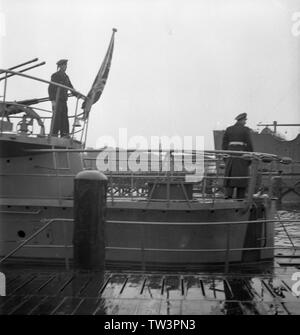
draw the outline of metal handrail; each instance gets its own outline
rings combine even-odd
[[[30,107],[31,109],[49,113],[52,113],[53,115],[53,111],[44,109],[42,108],[34,107]],[[72,135],[72,139],[75,139],[74,136],[76,134],[83,131],[83,129],[78,129],[80,130],[73,130],[68,134]],[[68,119],[74,119],[74,123],[75,121],[75,119],[80,117],[83,113],[79,113],[81,114],[73,115],[68,115]],[[53,116],[39,116],[40,118],[40,120],[53,120]],[[22,120],[23,117],[22,116],[10,115],[9,118],[11,119]],[[18,106],[23,107],[29,107],[27,106],[22,104],[16,103],[10,103],[10,105]],[[41,136],[41,133],[39,132],[31,132],[30,135],[35,135]],[[12,132],[16,134],[19,132],[17,131]],[[43,136],[48,136],[44,134]],[[68,150],[67,148],[66,151]]]
[[[52,111],[40,108],[34,107],[30,107],[33,109],[34,109],[50,113],[52,113]],[[10,119],[22,119],[22,117],[21,116],[11,115],[10,114]],[[52,119],[52,116],[40,116],[40,119],[44,119],[49,120],[47,119]],[[10,104],[23,107],[25,107],[25,105],[12,103]],[[75,118],[75,115],[71,115],[67,117],[70,119]],[[78,118],[78,115],[77,116]]]
[[[5,105],[6,101],[6,96],[7,78],[11,76],[17,75],[18,76],[25,77],[25,78],[56,86],[58,89],[58,91],[63,88],[68,90],[72,92],[71,95],[72,97],[72,94],[79,97],[77,98],[76,111],[74,116],[68,116],[68,119],[78,117],[84,114],[82,113],[77,113],[78,103],[78,98],[87,98],[85,95],[78,91],[73,88],[55,82],[49,81],[39,78],[21,73],[22,71],[19,72],[10,70],[11,69],[0,69],[0,73],[5,73],[5,77],[4,78],[5,80],[4,87],[3,102]],[[34,109],[38,110],[53,114],[53,111],[47,110],[40,108],[35,107],[31,107],[33,111]],[[15,102],[9,102],[10,105],[14,105],[23,107],[28,108],[28,106]],[[71,134],[73,139],[75,134],[79,132],[85,133],[84,132],[84,127],[79,131],[69,133]],[[52,123],[49,135],[52,135],[53,122]],[[2,134],[3,124],[4,123],[1,123],[1,127],[0,131]],[[3,122],[5,113],[4,112],[1,119]],[[37,133],[35,134],[29,134],[32,135],[41,135],[41,133]],[[11,75],[6,75],[9,73]],[[53,121],[53,117],[52,116],[52,121]]]
[[[279,221],[278,218],[273,220],[257,220],[218,222],[195,222],[183,223],[186,225],[227,225],[227,237],[226,248],[222,248],[214,249],[210,248],[204,249],[167,249],[138,247],[105,247],[106,250],[133,250],[145,252],[149,251],[162,252],[222,252],[226,252],[225,265],[225,272],[228,272],[229,268],[229,253],[235,251],[258,250],[272,250],[279,249],[281,250],[290,249],[290,247],[270,247],[262,246],[264,247],[240,248],[230,248],[230,229],[231,225],[238,224],[261,223],[274,223]],[[0,260],[0,264],[18,251],[23,247],[48,248],[46,247],[66,248],[64,249],[72,248],[72,245],[66,245],[66,240],[64,245],[27,245],[32,239],[38,235],[54,222],[62,221],[65,222],[74,223],[73,219],[54,218],[47,221],[46,224],[24,241],[7,255]],[[145,222],[126,221],[108,220],[105,223],[140,224],[140,225],[147,224],[158,224],[162,225],[169,224],[174,225],[182,224],[182,222]],[[281,222],[300,223],[300,220],[281,220]],[[68,257],[66,252],[65,259],[66,267],[69,267]],[[294,251],[300,250],[300,245],[299,247],[292,244]],[[65,232],[63,237],[66,239]]]
[[[251,156],[255,159],[260,159],[260,157],[267,157],[272,158],[277,161],[280,157],[274,154],[259,152],[240,151],[224,150],[186,150],[188,151],[184,151],[184,155],[210,154],[216,154],[221,156],[225,155],[226,156],[229,154],[246,154]],[[160,151],[157,149],[124,149],[124,152],[131,153],[135,152],[154,153],[158,154],[161,153],[168,153],[171,151],[166,149],[162,151]],[[97,153],[104,152],[119,152],[117,148],[113,149],[100,148],[98,149],[69,149],[73,151],[89,152],[93,152]],[[52,148],[54,149],[42,149],[45,151],[53,150],[58,151],[63,151],[67,149]],[[31,149],[35,151],[39,149]],[[235,158],[238,156],[234,156]]]
[[[165,175],[156,176],[158,175],[150,175],[144,174],[144,175],[138,172],[139,173],[133,176],[136,179],[140,179],[147,177],[147,179],[156,179],[159,177],[160,177],[165,179],[169,177]],[[251,179],[251,177],[235,177],[215,176],[203,176],[203,178],[208,179]],[[132,174],[125,175],[125,173],[123,174],[118,175],[114,174],[113,173],[112,178],[122,178],[126,177],[131,178]],[[178,177],[180,177],[175,174],[171,176],[170,175],[170,179]],[[188,174],[184,172],[183,171],[183,175],[180,176],[183,177],[186,175],[195,175],[193,174]],[[109,174],[112,172],[110,171],[103,171],[104,174]],[[158,171],[150,171],[154,173],[160,172]],[[164,172],[166,171],[161,171]]]
[[[228,248],[210,249],[171,249],[151,248],[143,248],[143,251],[155,251],[162,252],[160,251],[173,252],[179,252],[177,251],[184,252],[226,252],[237,251],[258,250],[274,250],[278,249],[283,250],[287,249],[290,250],[290,247],[258,247],[250,248],[246,247],[248,248],[232,248],[226,249]],[[138,247],[106,247],[106,249],[111,250],[133,250],[138,251],[142,249]],[[300,250],[300,246],[295,248],[297,249],[295,250]]]
[[[24,74],[19,72],[6,69],[0,69],[1,72],[8,73],[23,77],[30,79],[48,84],[51,84],[58,87],[69,90],[70,91],[83,97],[84,98],[88,98],[80,92],[74,89],[69,87],[55,82],[49,81],[36,77]]]
[[[17,211],[9,210],[11,211],[7,210],[6,211],[4,210],[0,210],[0,213],[11,214],[22,214],[37,215],[41,212],[41,210],[33,211]]]
[[[127,193],[134,199],[144,199],[148,194],[150,200],[154,202],[160,199],[152,199],[149,195],[153,194],[148,192],[148,186],[149,182],[153,182],[157,184],[161,182],[166,183],[171,183],[176,182],[183,188],[185,183],[184,179],[176,179],[177,175],[164,175],[166,174],[159,175],[155,174],[151,175],[145,174],[135,174],[131,173],[126,176],[122,174],[118,175],[112,174],[111,170],[103,173],[108,177],[109,182],[108,187],[109,187],[108,196],[119,198],[124,196],[124,187],[127,187]],[[218,192],[217,198],[222,198],[222,194],[218,193],[223,186],[219,184],[218,180],[239,179],[239,177],[226,177],[218,176],[212,177],[206,175],[196,181],[189,181],[188,184],[194,185],[193,194],[193,199],[188,199],[190,201],[197,201],[200,199],[196,196],[199,192],[197,187],[203,185],[202,189],[202,193],[206,194],[206,189],[204,186],[206,179],[214,183],[211,185],[212,191],[206,196],[209,200],[211,193],[214,198]],[[42,177],[46,179],[53,178],[57,179],[58,184],[61,178],[74,178],[76,174],[64,174],[58,173],[58,170],[64,170],[69,171],[69,167],[56,168],[40,167],[57,173],[0,173],[0,176],[21,178],[22,177],[38,178]],[[137,189],[144,189],[145,193],[141,194]],[[112,190],[113,188],[118,194],[113,195]],[[180,201],[180,199],[172,199],[169,197],[171,201]],[[251,177],[241,177],[244,179],[251,180]],[[119,183],[118,178],[122,178],[123,183]],[[182,193],[186,197],[184,190],[181,189]],[[68,195],[67,198],[71,198]]]
[[[106,220],[106,223],[111,224],[129,224],[150,225],[180,225],[184,224],[185,226],[190,225],[188,226],[215,225],[236,225],[245,224],[266,223],[272,223],[279,222],[280,220],[277,219],[272,220],[264,219],[262,220],[235,221],[215,222],[172,222],[162,221],[158,222],[138,221],[132,221],[110,220]],[[298,222],[300,225],[300,220],[281,220],[281,221],[281,222],[288,223],[294,223]]]

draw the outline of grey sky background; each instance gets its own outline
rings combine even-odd
[[[95,146],[99,137],[105,135],[114,136],[117,140],[119,128],[128,128],[128,136],[140,135],[147,136],[204,136],[205,148],[213,148],[213,129],[222,129],[232,124],[235,116],[242,112],[248,112],[248,126],[256,130],[258,122],[300,123],[300,36],[292,35],[292,15],[300,10],[300,0],[142,0],[0,0],[1,36],[1,67],[7,68],[36,57],[47,62],[45,66],[33,70],[29,73],[49,80],[52,73],[56,71],[56,61],[61,58],[69,59],[68,74],[75,88],[83,93],[87,94],[105,55],[113,27],[118,29],[115,38],[115,46],[110,75],[102,96],[92,108],[87,146]],[[18,78],[9,80],[8,97],[14,100],[47,96],[47,87]],[[299,132],[299,128],[280,130],[291,139]]]

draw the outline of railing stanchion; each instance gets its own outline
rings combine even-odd
[[[66,222],[63,222],[63,231],[64,237],[65,253],[65,262],[66,270],[68,271],[70,269],[69,260],[68,252],[67,235]]]
[[[252,159],[251,169],[251,173],[250,182],[248,188],[248,194],[247,198],[248,202],[252,202],[253,194],[255,193],[256,183],[257,183],[258,169],[259,160],[257,158],[253,158],[255,159]]]
[[[5,108],[6,95],[7,85],[7,75],[5,75],[5,79],[3,93],[3,109]],[[4,114],[5,116],[4,109],[3,112],[1,120],[1,127],[0,131],[2,134],[3,128],[4,118]]]
[[[229,271],[229,265],[230,249],[230,237],[231,225],[229,224],[227,224],[226,231],[226,247],[225,264],[225,273],[228,273]]]
[[[142,266],[142,270],[144,271],[146,270],[145,259],[145,242],[144,240],[145,238],[144,225],[141,225],[141,256]]]
[[[77,115],[78,109],[79,98],[76,99],[76,104],[75,111],[74,120],[72,128],[72,139],[74,139],[75,132],[75,128],[77,119]]]

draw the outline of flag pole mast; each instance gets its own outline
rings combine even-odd
[[[108,75],[110,68],[111,59],[114,45],[114,35],[117,31],[117,29],[113,27],[112,31],[113,31],[109,46],[103,62],[97,75],[95,79],[91,89],[87,96],[87,98],[84,102],[82,107],[84,111],[85,116],[86,114],[84,127],[81,140],[84,136],[83,147],[85,148],[87,137],[90,113],[91,107],[100,97],[104,88]],[[83,133],[85,129],[85,134]]]
[[[89,117],[88,117],[85,123],[85,134],[84,143],[83,144],[85,150],[87,137],[88,129],[89,121]]]

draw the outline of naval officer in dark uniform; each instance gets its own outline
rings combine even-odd
[[[52,109],[54,114],[53,125],[53,130],[52,135],[58,135],[59,131],[62,137],[68,136],[69,132],[68,109],[67,105],[68,95],[68,90],[66,89],[60,88],[52,84],[50,84],[48,88],[48,92],[50,100],[52,104]],[[66,72],[68,59],[62,59],[57,62],[57,71],[51,77],[51,81],[61,84],[68,87],[73,88],[73,86]]]
[[[247,119],[247,113],[242,113],[235,118],[237,122],[232,126],[228,127],[225,132],[223,138],[222,146],[222,150],[241,151],[253,151],[253,146],[250,133],[250,128],[245,126]],[[250,161],[237,157],[230,157],[226,158],[225,177],[248,177],[249,175],[249,169]],[[225,190],[225,198],[232,198],[235,187],[237,189],[236,198],[240,199],[245,198],[245,194],[248,183],[248,179],[244,178],[235,178],[231,179],[229,178],[225,178],[224,182]]]

